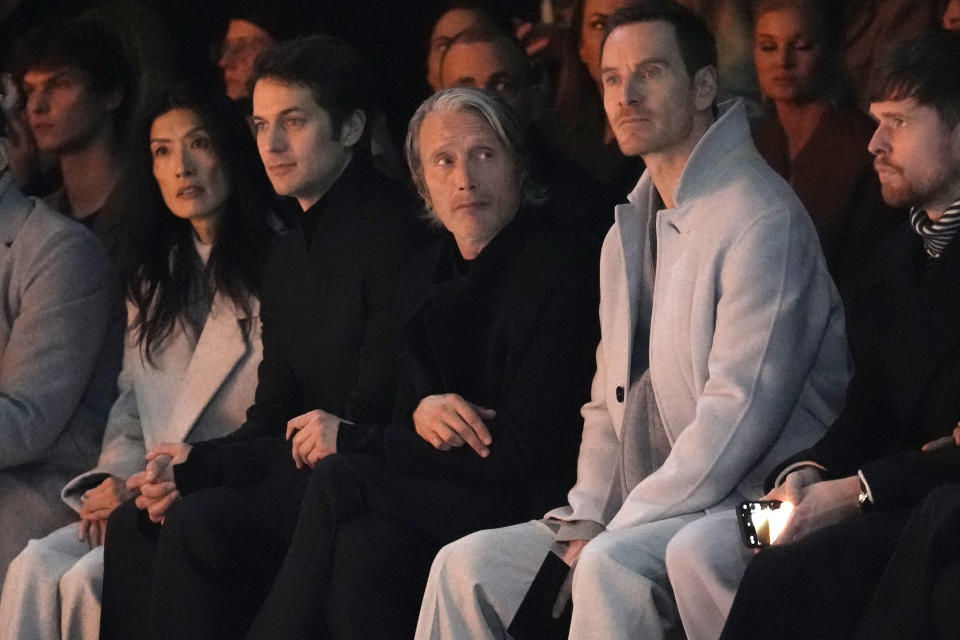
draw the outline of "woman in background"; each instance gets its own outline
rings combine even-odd
[[[845,103],[840,68],[843,38],[843,16],[832,14],[834,4],[824,0],[753,0],[754,57],[760,88],[773,107],[773,118],[754,135],[757,148],[770,165],[791,184],[813,220],[818,232],[829,269],[846,301],[860,274],[856,272],[881,234],[900,219],[883,203],[867,146],[875,128],[872,119]]]
[[[30,543],[10,565],[0,600],[0,638],[95,639],[99,633],[105,523],[113,509],[133,495],[126,489],[125,480],[144,466],[144,455],[159,443],[202,440],[220,436],[239,427],[253,399],[262,352],[259,316],[260,274],[273,234],[272,195],[245,121],[224,97],[210,95],[186,84],[170,89],[149,109],[137,131],[127,203],[142,235],[132,241],[125,263],[128,324],[118,398],[110,412],[98,466],[70,481],[62,491],[63,500],[78,512],[80,520]]]
[[[556,139],[571,160],[587,170],[624,201],[637,182],[643,170],[643,162],[638,158],[627,158],[620,151],[607,121],[603,106],[600,85],[600,46],[607,19],[617,9],[628,4],[630,0],[576,0],[572,10],[571,25],[561,51],[561,68],[557,79],[554,105],[558,129]]]

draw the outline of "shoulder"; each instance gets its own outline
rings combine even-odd
[[[91,232],[78,223],[53,210],[41,201],[29,198],[30,210],[12,241],[10,246],[16,261],[30,264],[38,268],[59,273],[68,280],[65,284],[80,282],[91,276],[105,278],[109,267],[109,261],[101,244]]]

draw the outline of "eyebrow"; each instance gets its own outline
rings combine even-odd
[[[283,110],[278,113],[276,117],[282,117],[291,113],[299,111],[306,114],[306,110],[303,108],[298,106],[294,106]],[[261,116],[256,114],[252,114],[252,118],[255,120],[269,120],[265,116]]]
[[[205,131],[205,126],[199,125],[189,130],[183,137],[185,138],[193,135],[200,131]],[[150,144],[157,143],[161,143],[170,142],[172,138],[164,138],[150,137]]]
[[[45,78],[40,82],[33,83],[27,82],[25,73],[23,81],[24,85],[34,85],[45,84],[50,82],[54,80],[58,80],[62,78],[70,78],[70,73],[67,69],[62,69]]]
[[[632,66],[634,69],[653,64],[661,64],[667,66],[670,64],[668,59],[655,57],[645,59]],[[601,67],[601,74],[607,72],[616,71],[618,67]]]

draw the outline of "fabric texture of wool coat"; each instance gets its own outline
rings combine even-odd
[[[0,578],[4,575],[8,564],[30,538],[41,536],[73,519],[73,514],[60,500],[60,490],[69,479],[95,463],[107,416],[116,394],[116,379],[121,360],[122,309],[118,303],[107,257],[93,234],[34,199],[22,196],[13,184],[10,173],[0,173],[0,282],[3,305],[0,314]]]

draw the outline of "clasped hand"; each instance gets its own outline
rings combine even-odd
[[[78,525],[78,539],[86,541],[90,550],[104,543],[107,519],[112,511],[124,501],[132,497],[132,492],[127,490],[122,480],[113,476],[109,476],[99,485],[85,492],[82,496],[82,505],[79,512],[81,519]]]
[[[162,524],[168,510],[181,497],[174,480],[173,466],[185,462],[192,448],[190,444],[183,443],[165,443],[158,446],[146,455],[147,464],[144,470],[129,477],[125,486],[129,489],[140,493],[135,502],[137,507],[147,511],[151,521]]]
[[[447,451],[454,447],[461,447],[466,443],[481,457],[488,456],[492,438],[484,420],[495,419],[496,411],[472,403],[455,393],[430,395],[422,399],[413,414],[413,419],[416,431],[421,437],[439,450]]]
[[[305,465],[313,469],[320,460],[330,455],[337,453],[337,437],[340,423],[344,422],[341,418],[319,409],[317,409],[291,419],[287,424],[286,439],[291,442],[292,456],[297,468],[300,469]]]

